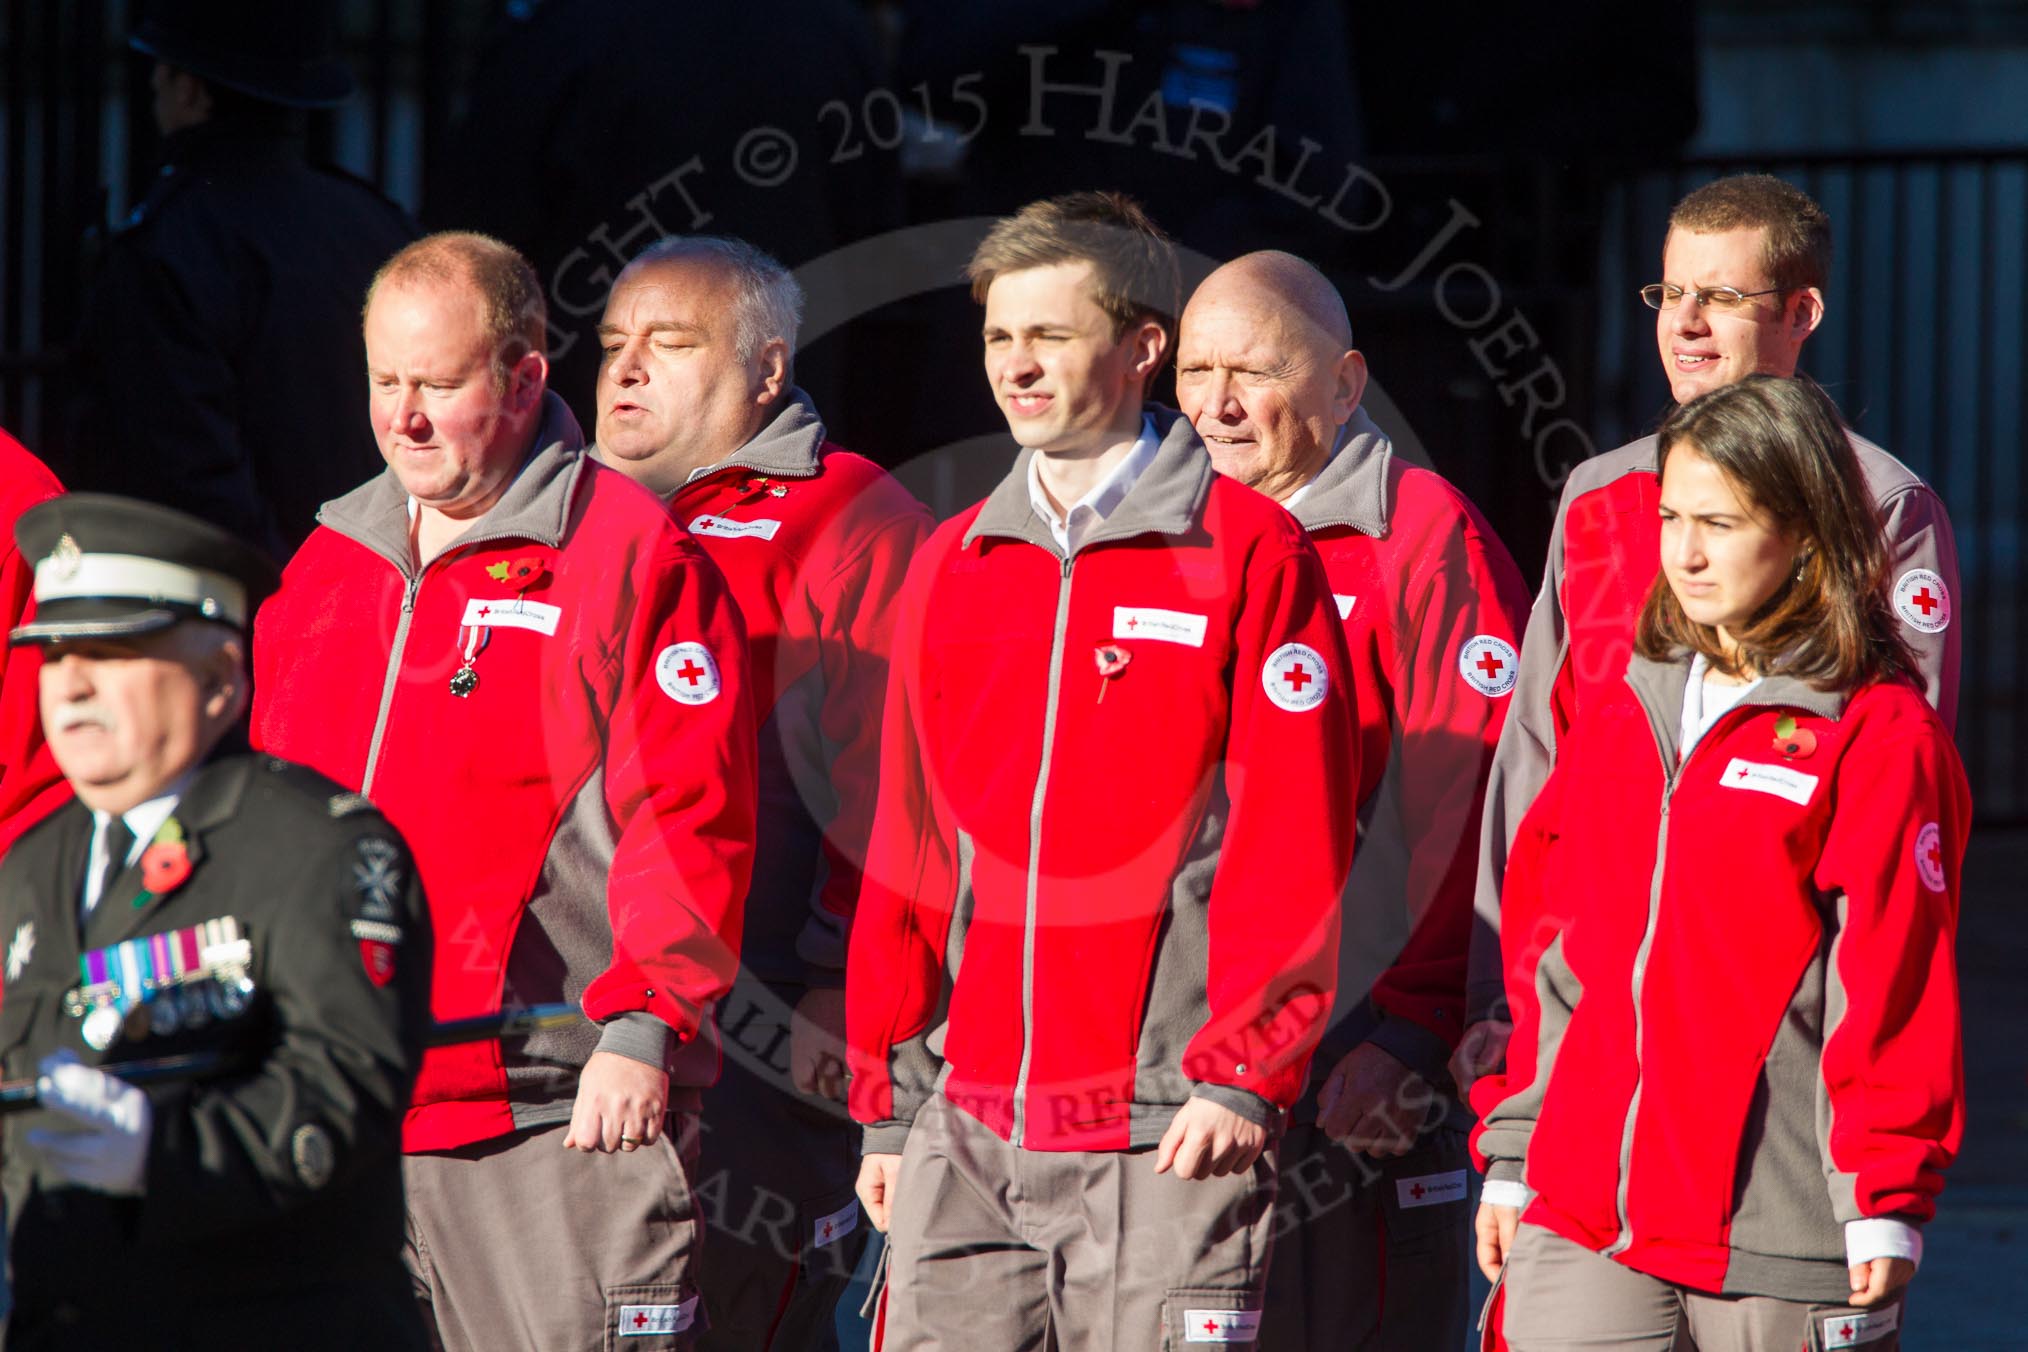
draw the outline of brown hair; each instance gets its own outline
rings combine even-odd
[[[1143,322],[1159,323],[1173,352],[1181,295],[1180,269],[1172,242],[1135,200],[1121,193],[1083,191],[1036,202],[997,222],[976,250],[966,269],[973,298],[983,304],[992,282],[1002,274],[1065,263],[1090,262],[1093,267],[1093,301],[1112,319],[1115,342]]]
[[[1771,284],[1786,291],[1826,286],[1832,262],[1832,241],[1829,219],[1819,204],[1804,192],[1779,178],[1764,174],[1741,174],[1715,180],[1690,192],[1677,203],[1669,217],[1669,230],[1712,233],[1755,228],[1763,230],[1763,263]]]
[[[1838,409],[1828,395],[1809,378],[1758,374],[1708,392],[1675,409],[1659,433],[1659,468],[1677,451],[1699,455],[1722,472],[1751,511],[1803,548],[1797,573],[1734,635],[1741,664],[1761,673],[1793,676],[1823,690],[1851,690],[1875,680],[1913,674],[1916,665],[1896,626],[1888,598],[1889,559],[1883,528]],[[1702,653],[1718,670],[1739,674],[1722,652],[1715,629],[1689,620],[1664,575],[1658,573],[1639,618],[1635,648],[1644,658],[1667,661],[1683,648]]]
[[[383,285],[420,283],[462,285],[474,291],[483,307],[485,332],[492,352],[495,381],[504,385],[508,373],[528,352],[543,353],[547,321],[546,306],[538,276],[527,260],[510,245],[481,233],[452,231],[429,235],[404,247],[380,266],[368,288],[362,318]]]

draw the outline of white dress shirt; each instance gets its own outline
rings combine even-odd
[[[1033,510],[1045,524],[1065,557],[1072,555],[1097,525],[1109,517],[1155,457],[1160,444],[1152,417],[1145,415],[1140,435],[1126,456],[1063,515],[1059,516],[1042,486],[1039,469],[1041,451],[1029,460],[1028,487]]]
[[[130,868],[152,842],[155,835],[172,814],[192,776],[187,773],[173,783],[167,791],[138,805],[121,815],[134,840],[121,866]],[[101,899],[100,891],[106,879],[107,852],[109,847],[107,835],[112,813],[93,811],[94,827],[91,837],[80,917],[88,917]]]

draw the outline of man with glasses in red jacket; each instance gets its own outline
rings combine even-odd
[[[1536,932],[1515,937],[1523,952],[1540,953],[1554,937],[1554,920],[1502,915],[1501,894],[1510,843],[1556,760],[1558,746],[1577,716],[1605,690],[1616,691],[1627,669],[1638,612],[1659,569],[1657,447],[1652,435],[1578,465],[1563,488],[1542,583],[1524,637],[1512,711],[1501,736],[1487,793],[1469,987],[1472,1022],[1452,1063],[1461,1089],[1501,1063],[1508,1035],[1500,955],[1502,933],[1518,922]],[[1825,318],[1833,236],[1827,215],[1807,194],[1772,175],[1748,174],[1718,179],[1689,193],[1673,209],[1663,247],[1660,281],[1642,288],[1641,299],[1655,311],[1658,353],[1677,404],[1755,373],[1794,375],[1805,344]],[[1893,563],[1893,610],[1919,667],[1926,696],[1950,728],[1955,718],[1961,629],[1952,623],[1959,583],[1954,537],[1944,504],[1931,487],[1886,451],[1854,433],[1852,440],[1885,527]]]

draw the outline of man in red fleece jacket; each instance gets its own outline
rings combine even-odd
[[[1292,254],[1251,253],[1216,270],[1198,287],[1183,315],[1178,356],[1178,396],[1219,469],[1283,503],[1322,555],[1347,641],[1360,740],[1358,816],[1359,858],[1348,883],[1336,1007],[1279,1159],[1285,1177],[1262,1348],[1364,1352],[1458,1347],[1463,1341],[1468,1274],[1466,1109],[1454,1096],[1445,1062],[1461,1036],[1480,810],[1488,765],[1506,713],[1528,594],[1516,565],[1477,509],[1440,476],[1408,463],[1360,406],[1368,375],[1341,298],[1321,272]]]
[[[1468,991],[1471,1023],[1452,1064],[1461,1090],[1501,1064],[1510,1030],[1501,963],[1502,932],[1518,924],[1530,930],[1522,951],[1539,954],[1554,939],[1556,917],[1504,913],[1502,891],[1510,843],[1582,710],[1605,694],[1617,695],[1627,669],[1638,612],[1659,569],[1657,446],[1651,435],[1582,463],[1572,472],[1559,502],[1543,580],[1526,631],[1511,717],[1501,735],[1487,791]],[[1771,175],[1747,174],[1717,179],[1688,193],[1673,209],[1662,250],[1659,280],[1640,294],[1655,311],[1657,351],[1677,403],[1756,373],[1795,375],[1804,345],[1825,319],[1832,250],[1831,224],[1822,207],[1801,190]],[[1851,437],[1887,534],[1894,563],[1894,610],[1919,666],[1924,693],[1948,728],[1954,725],[1959,679],[1961,629],[1951,623],[1960,574],[1946,506],[1933,488],[1882,448],[1855,434]]]
[[[894,596],[931,519],[911,495],[877,465],[832,443],[811,398],[791,381],[803,292],[782,264],[741,240],[686,235],[651,245],[617,279],[602,318],[596,455],[663,498],[723,572],[746,622],[760,738],[760,815],[738,983],[718,1013],[725,1044],[724,1074],[705,1097],[700,1169],[714,1231],[702,1265],[713,1324],[700,1345],[735,1352],[833,1347],[833,1311],[864,1244],[854,1190],[858,1135],[844,1109],[842,1049],[846,944],[873,810]]]
[[[1251,1345],[1258,1336],[1276,1177],[1273,1152],[1331,1004],[1358,770],[1344,644],[1322,565],[1298,524],[1268,499],[1217,473],[1187,420],[1142,398],[1169,350],[1179,290],[1174,252],[1137,206],[1115,194],[1080,193],[1035,204],[994,226],[969,267],[983,304],[986,373],[1022,455],[994,493],[932,534],[910,571],[897,612],[879,799],[847,972],[852,1111],[867,1127],[859,1193],[892,1245],[886,1333],[889,1351],[959,1346],[1136,1349],[1196,1342]]]
[[[699,1320],[694,1264],[699,1230],[686,1170],[694,1163],[697,1092],[716,1068],[677,1057],[732,982],[754,840],[755,739],[743,628],[720,574],[653,496],[587,457],[569,411],[545,390],[544,311],[536,274],[511,248],[482,236],[449,233],[420,240],[385,263],[368,296],[364,327],[373,424],[389,472],[327,506],[257,626],[256,740],[370,797],[409,840],[426,885],[437,943],[433,1001],[439,1019],[483,1015],[514,1003],[578,1002],[589,1022],[560,1032],[438,1049],[425,1058],[404,1127],[411,1270],[445,1348],[580,1347],[626,1335],[629,1348],[691,1347]]]

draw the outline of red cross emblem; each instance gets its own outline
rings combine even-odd
[[[1219,1326],[1215,1320],[1207,1319],[1203,1327],[1207,1333],[1217,1333]]]
[[[637,1312],[633,1322],[636,1328],[642,1328],[648,1323],[648,1316],[643,1312]]]
[[[824,1220],[820,1226],[820,1235],[822,1239],[827,1240],[831,1237],[832,1228],[830,1220]]]
[[[1516,681],[1518,657],[1513,645],[1496,635],[1479,633],[1464,643],[1457,660],[1459,673],[1475,690],[1489,698],[1503,696],[1512,690]]]
[[[706,673],[704,669],[696,664],[694,659],[686,659],[685,664],[675,673],[694,687]]]
[[[1942,602],[1934,596],[1926,585],[1910,599],[1911,603],[1919,608],[1926,618]]]
[[[1931,839],[1924,852],[1925,861],[1941,875],[1942,870],[1939,843],[1936,839]]]
[[[1284,674],[1283,679],[1288,682],[1294,691],[1300,693],[1314,678],[1306,672],[1301,663],[1297,662]]]
[[[483,618],[488,616],[492,613],[490,606],[483,606],[477,613],[479,617]]]
[[[1736,778],[1743,780],[1750,777],[1751,772],[1749,767],[1742,766],[1736,775]]]
[[[1853,1325],[1848,1322],[1840,1328],[1840,1337],[1848,1340],[1852,1338],[1856,1331]]]
[[[1138,625],[1138,617],[1130,617],[1125,623],[1124,627],[1130,630],[1135,629]]]
[[[1418,1182],[1411,1187],[1409,1191],[1412,1198],[1419,1200],[1425,1195],[1425,1190],[1422,1185]]]

